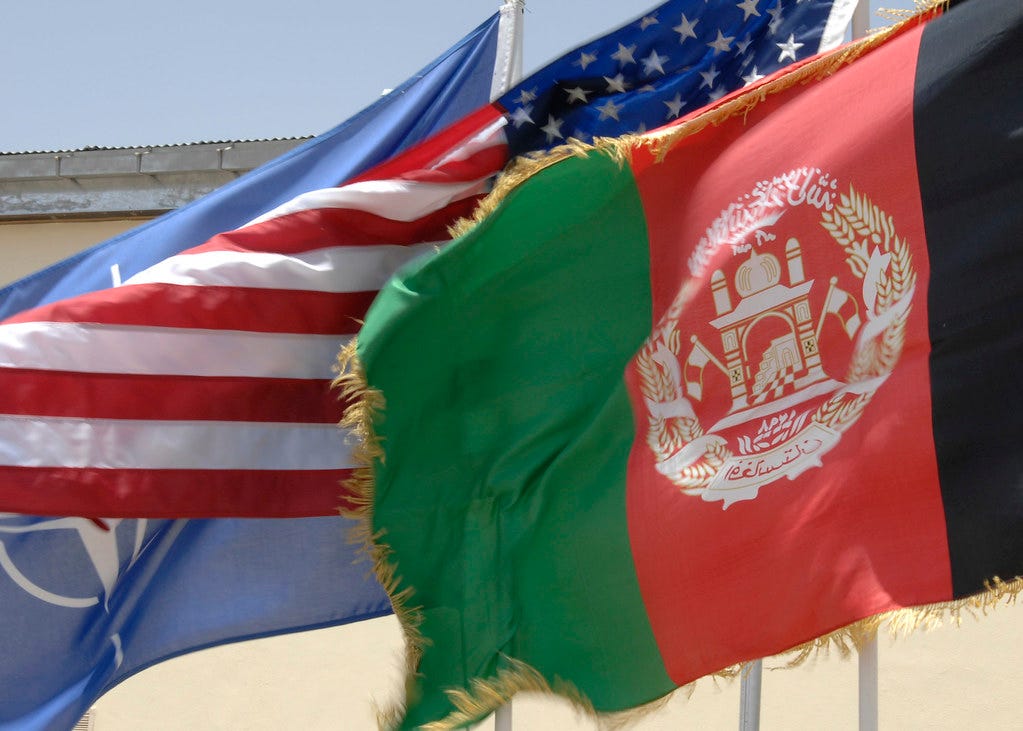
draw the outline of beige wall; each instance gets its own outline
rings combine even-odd
[[[176,731],[183,728],[216,731],[299,729],[314,731],[375,728],[370,700],[386,701],[400,685],[400,640],[396,619],[386,618],[337,628],[251,642],[194,653],[151,668],[114,689],[95,706],[96,731]],[[946,627],[893,641],[884,636],[880,639],[880,729],[1023,729],[1017,706],[1023,686],[1023,606],[1000,608],[980,621],[968,618],[960,628]],[[857,729],[857,663],[831,656],[798,668],[764,672],[761,728],[767,731],[803,729],[853,730]],[[734,730],[738,725],[739,683],[702,680],[688,700],[681,693],[660,710],[639,720],[634,728],[644,731],[679,729]],[[514,728],[523,730],[582,731],[598,728],[591,720],[578,718],[566,702],[527,696],[513,703]]]
[[[116,221],[0,223],[0,287],[66,257],[87,246],[102,241],[137,225],[138,221]]]
[[[395,619],[385,618],[342,627],[243,643],[194,653],[151,668],[121,684],[98,702],[94,710],[95,731],[236,731],[374,729],[372,700],[384,702],[400,687],[401,639]],[[978,622],[968,618],[959,629],[946,627],[891,643],[883,636],[880,643],[880,725],[882,729],[914,729],[1023,728],[1017,707],[1023,685],[1023,606],[1002,607]],[[857,662],[830,657],[796,669],[764,673],[762,729],[856,729]],[[102,240],[132,225],[126,222],[0,224],[0,283],[6,283],[90,243]],[[736,729],[739,703],[738,682],[716,684],[707,680],[699,682],[691,699],[675,698],[659,711],[641,720],[635,727],[647,731],[674,729]],[[596,728],[590,720],[578,719],[568,705],[551,699],[521,698],[513,704],[515,729],[582,730]]]

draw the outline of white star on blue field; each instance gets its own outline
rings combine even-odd
[[[325,131],[376,99],[382,90],[395,87],[499,8],[501,0],[436,0],[426,3],[397,0],[388,4],[298,0],[284,4],[253,0],[180,0],[174,3],[138,3],[133,0],[97,0],[87,3],[39,3],[10,2],[4,10],[5,41],[0,46],[0,65],[11,72],[4,80],[4,112],[0,117],[0,152],[10,152],[305,136]],[[646,0],[595,3],[590,0],[528,0],[525,13],[524,58],[527,73],[582,43],[632,19],[651,31],[657,23],[670,23],[678,37],[724,49],[742,42],[723,29],[719,35],[697,16],[662,19],[648,13],[657,4]],[[764,0],[716,0],[708,6],[731,6],[740,18],[768,17],[772,5]],[[629,63],[627,46],[622,53],[627,67],[655,74],[667,67],[663,51],[636,53]],[[873,7],[911,9],[913,0],[874,0]],[[595,61],[584,53],[577,60],[582,68]],[[778,47],[774,55],[798,53],[787,46]],[[873,16],[872,25],[885,25],[889,21]]]

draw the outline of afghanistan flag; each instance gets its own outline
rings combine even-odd
[[[410,633],[410,684],[403,724],[463,723],[483,715],[520,688],[553,689],[608,712],[636,707],[695,679],[803,645],[884,614],[908,625],[965,601],[993,602],[1023,586],[1023,382],[1012,370],[1023,361],[1023,57],[1023,6],[1016,0],[976,0],[767,79],[670,128],[547,159],[502,194],[497,208],[443,253],[406,269],[382,291],[360,334],[352,381],[364,375],[369,450],[378,449],[365,511],[378,563]]]

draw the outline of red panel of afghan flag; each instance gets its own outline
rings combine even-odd
[[[366,382],[387,400],[371,422],[386,459],[375,464],[366,517],[384,536],[377,560],[404,616],[430,642],[412,647],[413,686],[404,724],[477,718],[519,688],[553,688],[605,712],[632,708],[709,673],[793,648],[883,612],[1016,592],[1023,569],[1023,389],[1014,367],[1023,359],[1019,304],[1023,299],[1023,62],[1023,13],[1018,2],[973,0],[928,23],[914,21],[884,41],[872,40],[853,63],[840,52],[763,81],[756,89],[670,128],[537,166],[524,182],[498,194],[501,205],[446,251],[401,273],[371,308],[357,347]]]

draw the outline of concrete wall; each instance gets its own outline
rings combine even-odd
[[[186,728],[198,731],[374,729],[372,701],[385,702],[401,687],[401,635],[392,617],[347,626],[249,642],[202,651],[155,666],[122,683],[98,702],[93,711],[95,731],[175,731]],[[947,627],[891,642],[884,636],[880,642],[880,725],[882,729],[1023,728],[1016,708],[1023,682],[1023,606],[1002,607],[978,622],[968,618],[960,628]],[[764,672],[762,729],[857,729],[857,662],[831,657],[794,669]],[[136,222],[0,224],[0,283],[8,282],[87,245],[116,234]],[[648,731],[674,729],[735,729],[738,723],[739,683],[703,680],[689,699],[680,694],[657,712],[643,718],[634,728]],[[591,720],[578,718],[568,704],[546,698],[522,697],[513,704],[514,729],[583,730],[597,728]]]

